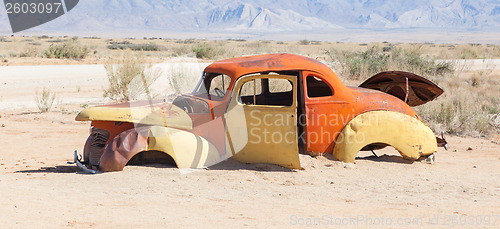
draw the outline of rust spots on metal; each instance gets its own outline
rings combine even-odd
[[[286,66],[282,64],[282,63],[279,59],[276,58],[265,60],[257,60],[246,62],[240,63],[239,65],[243,68],[257,67],[270,68],[280,68]]]

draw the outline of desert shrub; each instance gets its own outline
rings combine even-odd
[[[423,56],[419,49],[408,49],[398,48],[394,49],[390,52],[392,65],[397,69],[404,69],[404,70],[428,76],[428,75],[435,76],[441,76],[447,73],[453,73],[454,69],[453,65],[449,62],[435,59],[437,58],[427,56]]]
[[[49,40],[46,42],[55,43],[61,43],[66,41],[62,39],[55,39],[53,40]]]
[[[127,40],[119,42],[111,40],[110,39],[108,47],[106,48],[114,50],[121,49],[121,50],[128,49],[130,44],[132,44]]]
[[[355,79],[365,78],[376,73],[383,71],[388,68],[390,54],[384,53],[377,49],[378,48],[374,46],[364,51],[357,51],[353,52],[349,51],[325,50],[325,53],[335,62],[340,64],[340,70],[347,78],[351,79]]]
[[[129,45],[121,44],[113,43],[109,45],[108,44],[107,48],[113,50],[121,49],[122,50],[130,48],[127,46]]]
[[[130,44],[129,46],[131,50],[136,51],[160,51],[160,46],[156,44],[152,43],[148,43],[150,44]]]
[[[85,46],[79,45],[78,43],[72,42],[65,42],[65,43],[54,45],[54,44],[49,46],[49,48],[44,51],[42,55],[46,58],[71,59],[82,59],[86,57],[89,53],[90,50]]]
[[[436,133],[443,132],[456,135],[465,135],[477,137],[486,136],[492,132],[499,131],[498,127],[496,128],[491,125],[493,117],[498,114],[499,105],[491,103],[491,98],[485,98],[479,95],[480,93],[474,92],[470,94],[465,94],[461,92],[466,88],[460,88],[460,91],[452,90],[448,90],[442,97],[437,100],[416,108],[416,110],[422,118]]]
[[[197,58],[211,58],[217,55],[216,50],[212,45],[205,43],[201,44],[198,44],[194,46],[193,46],[192,50]]]
[[[382,49],[377,46],[372,46],[364,51],[349,51],[329,50],[325,50],[325,54],[335,63],[338,63],[340,72],[347,78],[356,80],[360,79],[364,79],[377,73],[382,71],[395,70],[409,71],[418,74],[431,75],[435,76],[453,72],[454,68],[450,62],[440,61],[432,57],[422,55],[419,49],[412,49],[414,50],[400,48]]]
[[[445,78],[439,78],[439,85],[445,91],[443,95],[436,100],[415,108],[425,122],[436,132],[443,132],[456,135],[472,136],[476,137],[487,136],[492,133],[500,132],[499,119],[496,118],[500,115],[500,91],[497,86],[500,85],[500,76],[494,74],[493,70],[495,67],[490,61],[485,60],[480,70],[470,71],[459,70],[460,66],[456,65],[457,71]]]
[[[109,49],[115,50],[118,49],[124,50],[125,49],[130,49],[134,51],[160,51],[163,47],[153,43],[145,44],[133,44],[128,41],[125,41],[121,42],[112,42],[106,47]]]
[[[37,57],[39,54],[40,53],[37,47],[32,46],[29,46],[25,47],[24,51],[18,54],[20,55],[17,56],[22,57]]]
[[[386,46],[384,47],[383,47],[382,51],[384,52],[388,52],[394,47],[390,46]]]
[[[185,55],[191,53],[191,48],[190,50],[188,46],[177,46],[172,48],[173,55],[177,57]]]
[[[304,40],[300,40],[299,43],[301,45],[309,45],[310,43],[311,42],[305,39]]]
[[[126,54],[119,60],[117,64],[113,64],[111,61],[104,65],[107,72],[109,84],[108,88],[104,90],[104,97],[106,97],[116,101],[125,102],[133,100],[142,93],[146,93],[149,99],[151,99],[150,90],[150,85],[160,76],[160,72],[152,70],[152,65],[145,62],[142,53],[136,56],[132,56],[130,52],[126,52]]]
[[[184,40],[176,40],[175,43],[182,44],[193,44],[197,42],[193,39],[186,39]]]
[[[56,97],[56,93],[55,92],[51,92],[50,89],[43,88],[42,92],[39,95],[38,91],[36,91],[35,96],[35,102],[37,106],[42,113],[50,111],[50,110],[52,107]]]

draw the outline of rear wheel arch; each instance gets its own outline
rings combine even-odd
[[[391,111],[370,111],[357,116],[347,123],[341,132],[337,137],[333,150],[333,156],[339,160],[348,163],[354,163],[356,155],[365,147],[374,144],[384,144],[394,147],[404,158],[416,160],[422,156],[429,155],[437,151],[437,144],[436,139],[432,130],[419,120],[408,115],[402,113]]]

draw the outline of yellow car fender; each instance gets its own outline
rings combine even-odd
[[[219,154],[215,146],[204,138],[190,132],[173,128],[160,126],[144,126],[125,131],[116,136],[106,147],[99,163],[99,170],[103,172],[116,171],[121,171],[132,157],[141,152],[146,151],[160,151],[165,153],[172,157],[178,168],[204,168],[218,163],[226,159],[224,155]]]
[[[333,151],[333,156],[339,160],[348,163],[354,163],[356,155],[365,146],[376,143],[381,143],[389,145],[395,148],[404,158],[415,160],[423,156],[431,155],[437,151],[437,143],[436,138],[431,129],[418,119],[398,112],[388,111],[371,111],[359,115],[351,120],[343,129],[337,138],[335,144]]]

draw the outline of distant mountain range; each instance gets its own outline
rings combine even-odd
[[[338,29],[399,29],[416,28],[471,29],[489,31],[493,29],[500,31],[500,0],[420,0],[416,1],[384,0],[261,0],[236,1],[216,0],[173,0],[169,1],[147,0],[82,0],[73,10],[66,15],[30,31],[52,31],[76,33],[91,32],[97,34],[102,32],[109,33],[116,31],[143,31],[154,30],[174,32],[193,32],[250,33],[302,32],[309,31],[320,32]],[[4,8],[0,13],[0,30],[2,34],[11,33],[6,14]]]

